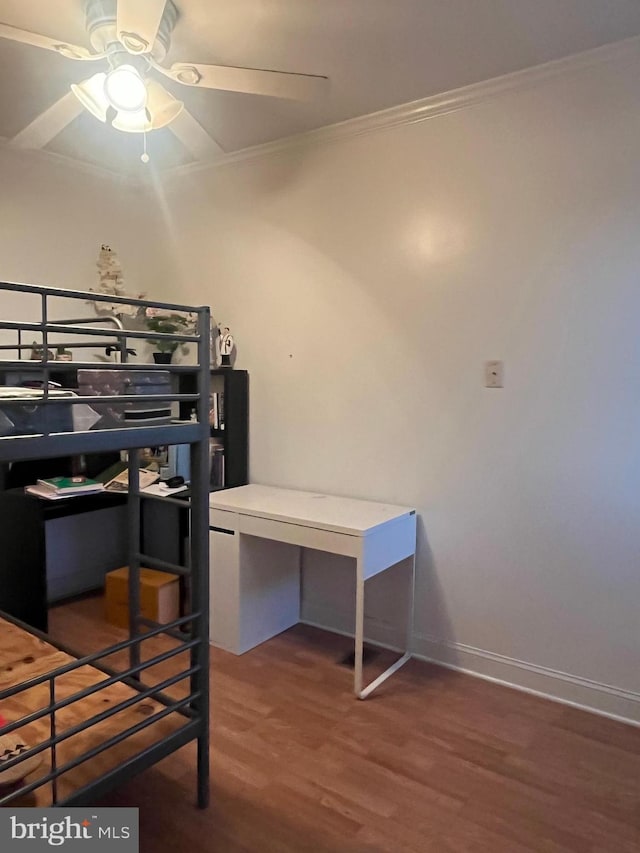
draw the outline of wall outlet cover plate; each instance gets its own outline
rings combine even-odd
[[[504,388],[504,369],[503,362],[499,360],[485,361],[485,387],[490,388]]]

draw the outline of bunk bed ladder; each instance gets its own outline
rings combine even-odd
[[[209,759],[210,747],[209,724],[209,510],[208,502],[209,485],[209,409],[210,375],[209,359],[210,313],[208,309],[201,312],[199,316],[197,417],[200,428],[200,440],[191,445],[191,486],[192,490],[190,544],[191,600],[199,603],[192,632],[201,642],[191,651],[191,665],[196,668],[191,678],[191,693],[199,697],[193,703],[201,722],[201,731],[198,738],[197,757],[197,786],[198,806],[206,809],[209,799]]]

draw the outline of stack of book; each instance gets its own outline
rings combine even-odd
[[[57,500],[69,497],[91,494],[104,491],[104,483],[83,476],[73,477],[64,477],[60,476],[49,479],[39,479],[35,485],[24,487],[27,493],[49,500]]]
[[[225,426],[224,396],[224,392],[213,392],[210,396],[209,425],[212,429],[219,430],[224,430]]]

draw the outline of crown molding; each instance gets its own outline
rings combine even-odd
[[[508,93],[534,87],[554,78],[627,57],[640,55],[640,35],[629,38],[507,74],[376,112],[262,144],[249,147],[225,154],[208,161],[192,163],[162,171],[163,179],[180,178],[231,165],[248,162],[290,151],[339,142],[350,138],[427,120],[468,108]]]
[[[71,157],[44,149],[22,148],[14,147],[10,138],[0,136],[0,151],[9,152],[17,158],[60,166],[88,175],[112,182],[125,183],[129,187],[146,186],[146,181],[142,180],[137,176],[109,169],[83,160],[79,160]]]

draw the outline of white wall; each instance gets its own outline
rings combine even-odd
[[[67,289],[87,290],[98,285],[96,263],[101,243],[108,243],[116,250],[123,266],[126,290],[133,295],[140,291],[152,291],[166,267],[164,234],[158,209],[137,189],[108,175],[103,176],[42,155],[16,151],[3,147],[0,155],[0,280],[52,286]],[[38,298],[0,292],[0,315],[4,319],[39,320]],[[95,315],[93,309],[80,301],[54,300],[51,306],[52,317]],[[15,335],[4,333],[2,341],[15,341]]]
[[[238,338],[238,364],[251,372],[251,480],[412,505],[420,512],[416,649],[428,657],[640,721],[640,513],[640,77],[640,59],[626,57],[511,91],[473,107],[429,120],[181,178],[171,191],[169,207],[179,294],[171,287],[162,295],[208,303]],[[307,618],[348,630],[351,610],[349,575],[338,562],[311,556],[307,564],[304,607]],[[398,636],[384,621],[385,607],[402,596],[401,577],[390,577],[368,598],[369,635],[393,642]],[[504,359],[505,390],[483,388],[483,361]]]

